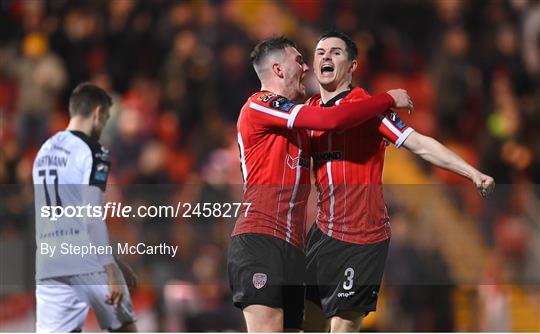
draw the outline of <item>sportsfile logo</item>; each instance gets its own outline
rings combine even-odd
[[[104,221],[108,218],[198,218],[202,217],[207,218],[211,217],[216,218],[236,218],[243,214],[246,218],[252,203],[231,202],[227,203],[213,202],[199,202],[195,203],[183,202],[177,202],[176,206],[170,205],[162,205],[136,206],[126,205],[120,202],[108,202],[103,205],[94,206],[89,204],[85,205],[76,205],[54,206],[46,205],[40,207],[40,216],[51,221],[56,221],[62,218],[98,218]]]
[[[294,158],[289,155],[287,155],[287,164],[291,169],[295,169],[299,166],[305,168],[309,168],[310,163],[308,159],[306,159],[299,157]]]
[[[355,291],[351,291],[347,292],[344,292],[346,293],[342,292],[338,293],[338,298],[346,298],[351,296],[355,294]]]

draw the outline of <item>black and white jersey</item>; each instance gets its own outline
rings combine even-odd
[[[95,140],[78,131],[61,131],[47,140],[39,150],[33,165],[33,176],[35,200],[36,232],[36,279],[41,279],[101,271],[104,265],[113,262],[112,254],[90,254],[82,256],[76,252],[77,247],[107,245],[109,244],[105,223],[101,218],[91,217],[86,210],[77,209],[86,206],[101,206],[110,168],[109,152]],[[55,217],[50,214],[60,212],[60,208],[65,209],[63,217]]]

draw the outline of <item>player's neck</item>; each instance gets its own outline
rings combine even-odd
[[[326,103],[339,94],[350,89],[351,83],[349,82],[343,82],[343,83],[336,86],[333,86],[329,85],[325,86],[319,85],[320,89],[321,101],[324,103]]]
[[[92,123],[91,119],[81,119],[80,117],[76,117],[71,119],[66,129],[66,130],[71,131],[79,131],[90,137],[92,133]]]
[[[282,87],[279,86],[281,85],[263,84],[261,87],[261,91],[267,91],[286,98],[290,100],[293,100],[297,98],[297,96],[293,96],[286,88]]]

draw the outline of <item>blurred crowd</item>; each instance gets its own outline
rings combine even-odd
[[[418,131],[437,138],[505,186],[487,206],[458,193],[455,200],[478,221],[478,228],[496,258],[505,257],[518,264],[525,257],[527,238],[539,233],[540,225],[528,212],[528,199],[540,196],[539,186],[525,187],[540,183],[540,5],[539,0],[405,0],[401,1],[219,0],[198,1],[138,0],[1,0],[0,5],[0,181],[7,190],[0,195],[0,238],[21,238],[29,248],[33,247],[32,207],[31,178],[32,159],[43,140],[65,127],[69,118],[67,103],[71,90],[80,82],[91,81],[108,90],[114,99],[112,115],[101,142],[111,150],[113,169],[108,183],[119,185],[145,184],[178,185],[160,193],[141,192],[154,201],[164,194],[183,201],[236,200],[241,192],[241,185],[235,130],[236,117],[245,100],[260,87],[248,58],[254,44],[269,36],[286,35],[297,42],[309,65],[319,33],[333,27],[351,35],[359,47],[359,65],[354,82],[374,94],[396,87],[406,88],[414,100],[416,111],[407,121]],[[181,245],[182,258],[172,266],[165,260],[129,259],[157,301],[159,329],[188,330],[241,329],[241,320],[230,305],[226,280],[222,269],[231,222],[214,222],[210,224],[178,224],[156,229],[151,223],[110,228],[114,240],[171,240]],[[448,306],[439,311],[449,319],[434,321],[439,327],[414,318],[404,327],[385,330],[452,330],[449,291],[441,287],[430,300],[424,291],[402,293],[401,312],[405,316],[412,304],[430,311],[447,296]],[[405,245],[404,251],[428,262],[417,263],[417,268],[444,263],[435,251],[431,258]],[[448,184],[462,184],[468,181],[423,165],[425,172]],[[142,199],[114,185],[108,196],[114,199],[134,202]],[[160,288],[177,279],[192,287],[168,292]],[[200,305],[180,302],[194,295],[208,296]],[[181,322],[170,321],[171,308],[185,315]],[[310,94],[318,90],[313,76],[308,83]],[[447,282],[447,268],[440,268],[441,280]],[[406,214],[396,211],[397,221],[407,221]],[[31,251],[22,258],[33,264]],[[29,288],[33,282],[26,271]]]

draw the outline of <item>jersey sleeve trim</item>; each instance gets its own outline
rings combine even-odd
[[[246,162],[245,157],[245,150],[244,145],[241,134],[242,133],[238,132],[237,137],[240,153],[240,158],[242,175],[244,183],[248,182],[247,181],[248,174]]]
[[[293,108],[287,123],[287,128],[291,129],[294,125],[294,122],[299,112],[304,105],[297,105]]]
[[[387,128],[398,137],[400,137],[402,134],[402,132],[393,124],[387,118],[383,118],[382,121]]]
[[[399,135],[398,139],[395,144],[396,148],[399,148],[411,133],[415,131],[414,130],[413,128],[407,128],[404,132]]]
[[[256,103],[252,102],[250,102],[250,108],[251,108],[255,110],[281,118],[289,120],[290,116],[288,113],[271,109]]]

